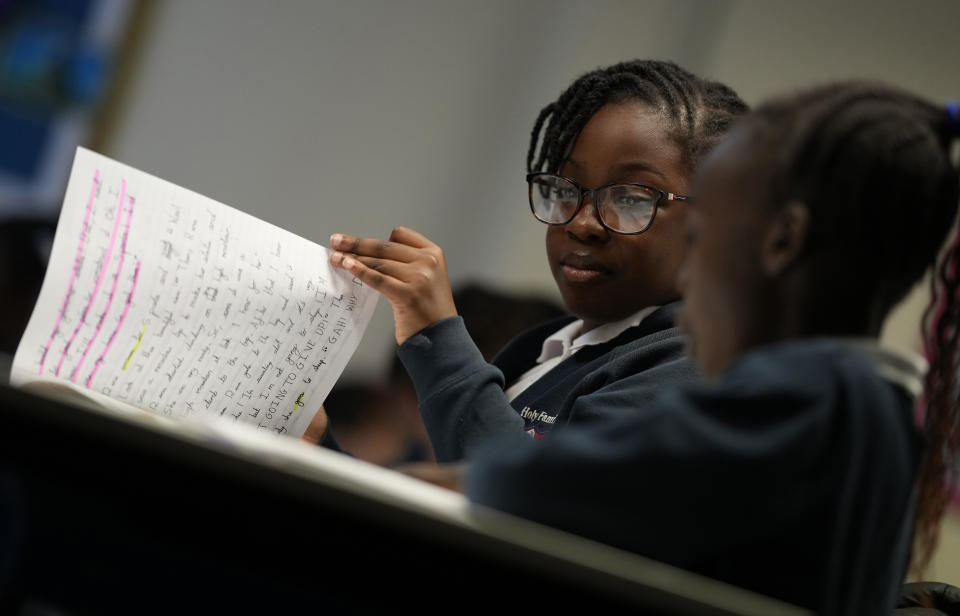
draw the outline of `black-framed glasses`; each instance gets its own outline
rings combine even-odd
[[[538,220],[551,225],[563,225],[572,221],[581,208],[584,195],[592,195],[598,218],[603,226],[613,232],[624,234],[638,234],[647,230],[654,220],[659,203],[663,200],[686,201],[689,197],[656,189],[642,184],[626,183],[609,184],[595,189],[584,189],[572,180],[555,174],[539,172],[527,174],[531,211]]]

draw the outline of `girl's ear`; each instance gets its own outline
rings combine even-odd
[[[779,276],[794,263],[803,249],[806,242],[809,228],[809,210],[805,204],[795,201],[787,204],[770,220],[764,233],[761,255],[761,267],[765,275],[772,278]]]

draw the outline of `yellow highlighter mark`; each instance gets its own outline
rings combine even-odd
[[[138,339],[134,347],[131,351],[123,366],[123,371],[126,371],[129,365],[132,358],[140,346],[145,332],[146,326],[144,326],[139,334]]]
[[[302,392],[298,397],[295,403],[294,409],[293,410],[295,411],[303,405],[303,398],[306,392]]]

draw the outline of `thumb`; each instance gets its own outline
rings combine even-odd
[[[301,438],[302,441],[312,444],[317,445],[321,442],[326,432],[328,425],[328,418],[323,405],[318,410]]]

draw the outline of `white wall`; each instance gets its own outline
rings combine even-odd
[[[107,154],[323,243],[332,231],[384,237],[398,223],[419,229],[446,249],[453,282],[480,279],[510,288],[555,293],[543,253],[543,228],[528,215],[522,178],[529,134],[536,113],[580,72],[632,56],[674,59],[694,71],[726,81],[752,102],[768,94],[827,78],[856,75],[884,78],[939,99],[960,95],[960,45],[954,31],[960,20],[960,2],[879,2],[862,3],[670,0],[650,2],[507,1],[470,2],[457,0],[323,2],[295,0],[161,0],[157,8],[143,56]],[[392,321],[383,301],[350,370],[354,373],[381,369],[391,348]]]
[[[857,78],[885,80],[916,92],[936,101],[960,100],[960,2],[941,0],[906,2],[893,0],[832,2],[738,1],[724,4],[728,8],[705,64],[699,69],[734,86],[752,104],[772,95],[834,79]],[[919,349],[919,322],[929,296],[926,282],[916,288],[887,321],[883,336],[889,343]],[[896,238],[878,238],[878,241],[896,241]]]

